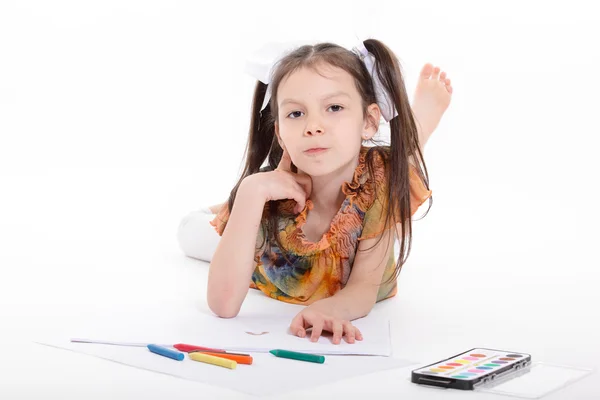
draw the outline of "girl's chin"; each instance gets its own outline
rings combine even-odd
[[[331,168],[323,168],[323,166],[307,166],[305,170],[300,167],[298,167],[298,171],[306,174],[312,177],[316,177],[325,176],[331,173],[332,172]]]

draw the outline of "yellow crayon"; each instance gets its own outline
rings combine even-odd
[[[231,369],[235,369],[237,366],[237,362],[235,361],[202,353],[198,352],[189,353],[189,358],[195,361],[202,362],[219,366]]]

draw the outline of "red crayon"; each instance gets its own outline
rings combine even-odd
[[[226,350],[210,348],[205,347],[186,344],[180,344],[182,343],[173,345],[173,347],[180,351],[185,352],[201,351],[206,352],[211,352],[224,353],[225,351]]]

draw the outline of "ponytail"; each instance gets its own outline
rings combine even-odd
[[[364,42],[364,46],[375,58],[375,71],[398,115],[390,120],[390,141],[389,154],[381,154],[386,162],[386,173],[389,185],[386,202],[388,205],[385,218],[385,226],[389,226],[390,223],[401,224],[401,232],[397,232],[400,242],[399,255],[395,273],[390,279],[396,279],[403,265],[410,254],[412,238],[412,225],[411,216],[415,210],[411,210],[409,177],[411,161],[420,177],[429,189],[429,181],[427,169],[424,162],[422,151],[420,147],[417,126],[410,105],[403,77],[398,59],[388,47],[378,40],[369,39]],[[367,162],[372,176],[372,162]]]

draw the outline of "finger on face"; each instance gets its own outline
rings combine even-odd
[[[355,343],[355,330],[356,328],[348,321],[344,321],[343,325],[344,331],[345,336],[344,336],[347,343]]]
[[[296,184],[292,192],[288,197],[294,199],[297,203],[297,204],[294,211],[298,213],[304,209],[306,200],[306,196],[304,191],[300,185]]]
[[[283,153],[280,161],[277,168],[275,169],[282,171],[291,171],[291,165],[292,161],[290,156],[289,155],[289,154],[285,148],[283,148]]]
[[[340,344],[341,342],[344,331],[344,326],[341,321],[335,321],[332,323],[333,343],[334,344]]]
[[[306,195],[307,199],[309,197],[312,191],[312,179],[309,175],[302,173],[298,174],[297,173],[294,177],[296,180],[301,186]]]

